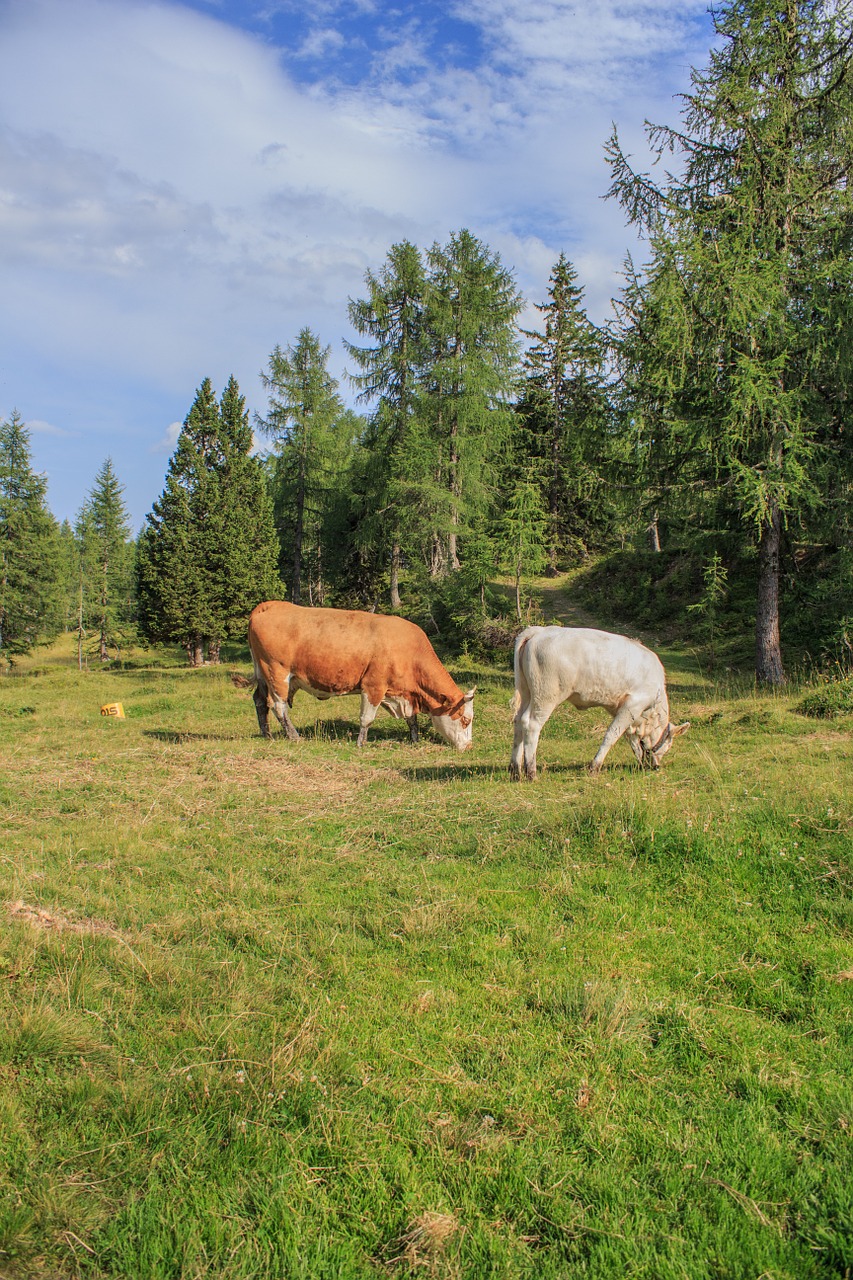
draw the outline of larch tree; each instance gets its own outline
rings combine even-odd
[[[53,638],[60,629],[62,617],[61,551],[57,524],[46,504],[46,480],[32,470],[29,432],[20,414],[15,409],[6,420],[0,422],[0,667],[10,667],[15,657],[29,652],[38,642]]]
[[[307,327],[300,331],[296,343],[283,350],[278,345],[270,355],[267,371],[260,375],[270,397],[267,415],[257,417],[257,427],[273,441],[273,483],[275,499],[275,515],[281,541],[283,576],[290,579],[289,597],[293,603],[301,603],[304,592],[321,603],[324,595],[324,549],[321,534],[325,515],[333,499],[339,471],[349,443],[338,429],[345,411],[336,380],[327,368],[331,348],[322,346],[317,336]]]
[[[512,274],[482,242],[465,229],[452,235],[447,246],[434,245],[428,254],[427,330],[426,409],[435,444],[437,486],[445,491],[448,517],[445,527],[436,530],[432,569],[435,574],[460,568],[460,545],[466,526],[482,517],[490,505],[489,474],[510,433],[514,416],[511,404],[518,368],[518,338],[515,322],[523,304]]]
[[[424,318],[426,281],[422,253],[409,241],[393,244],[380,271],[365,273],[366,297],[349,301],[349,320],[357,333],[372,340],[370,346],[345,345],[361,372],[350,376],[361,400],[373,404],[364,444],[372,464],[370,481],[371,497],[361,532],[373,541],[379,540],[388,559],[391,608],[401,608],[399,585],[402,554],[417,555],[419,536],[429,507],[432,473],[430,442],[425,438],[421,399],[425,353]]]
[[[645,340],[655,345],[645,362],[661,412],[654,429],[670,433],[670,454],[705,455],[705,479],[736,503],[744,531],[754,530],[757,547],[756,676],[774,686],[785,681],[779,629],[780,563],[783,529],[819,501],[825,443],[842,411],[843,398],[826,396],[825,373],[845,336],[840,318],[849,304],[851,196],[850,169],[853,162],[853,33],[849,0],[733,0],[713,13],[717,42],[707,70],[692,72],[692,91],[685,96],[682,130],[648,125],[649,143],[657,156],[678,155],[681,167],[659,184],[631,167],[615,132],[607,146],[613,177],[611,192],[650,237],[652,260],[646,272],[649,307],[640,308]]]

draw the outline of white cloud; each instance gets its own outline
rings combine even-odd
[[[28,431],[41,435],[68,438],[74,438],[80,434],[77,432],[72,432],[48,422],[37,419],[28,419],[25,424]]]
[[[175,450],[182,426],[182,422],[173,422],[167,427],[163,437],[151,446],[150,452],[160,454],[165,453],[170,454]]]

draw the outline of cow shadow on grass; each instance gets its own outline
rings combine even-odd
[[[589,776],[589,763],[540,765],[537,782],[528,783],[526,779],[519,781],[510,778],[508,765],[455,763],[451,763],[400,769],[400,773],[412,782],[436,782],[478,780],[486,777],[506,781],[514,786],[536,786],[538,781],[551,776],[580,777]],[[639,771],[638,767],[629,764],[614,766],[610,771],[618,776]]]
[[[217,741],[238,741],[243,739],[245,735],[237,733],[212,733],[185,731],[179,731],[155,729],[143,729],[143,736],[150,737],[162,742],[170,744],[178,744],[194,742]]]

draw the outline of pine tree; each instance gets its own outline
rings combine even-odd
[[[632,170],[614,134],[608,146],[615,194],[633,220],[650,231],[652,252],[646,305],[637,320],[655,349],[645,360],[660,414],[656,425],[674,436],[670,450],[693,460],[705,453],[704,481],[733,495],[745,529],[755,529],[757,545],[756,674],[760,681],[779,685],[785,678],[779,633],[780,559],[784,524],[800,518],[819,498],[822,456],[842,411],[825,395],[827,366],[835,365],[851,275],[850,230],[853,201],[849,178],[853,157],[853,27],[848,0],[829,6],[819,0],[732,0],[713,15],[718,41],[706,72],[693,72],[693,91],[685,98],[684,131],[650,126],[649,135],[655,154],[680,153],[684,170],[661,185]]]
[[[133,548],[128,515],[122,495],[123,489],[114,472],[111,458],[107,458],[96,478],[94,486],[78,516],[76,535],[79,548],[81,593],[79,625],[81,640],[84,627],[94,629],[98,654],[102,662],[108,660],[110,648],[117,648],[127,636],[132,625],[135,604],[133,586]]]
[[[290,573],[290,600],[300,604],[306,582],[311,597],[323,602],[325,549],[321,533],[345,467],[350,442],[339,428],[345,412],[336,381],[327,369],[330,347],[322,347],[316,335],[307,327],[302,329],[295,344],[283,351],[278,345],[269,358],[268,373],[261,373],[262,382],[271,395],[267,417],[257,417],[258,427],[274,441],[274,475],[275,513],[282,546],[282,558]]]
[[[32,471],[28,430],[16,409],[8,419],[0,423],[0,667],[10,666],[14,657],[28,652],[39,642],[53,638],[61,627],[62,593],[60,547],[57,524],[46,505],[46,481]]]
[[[535,456],[548,514],[548,572],[556,575],[558,555],[569,545],[583,553],[588,543],[601,535],[612,509],[607,501],[607,487],[601,477],[607,462],[606,431],[606,402],[603,377],[605,342],[600,330],[589,320],[583,306],[583,289],[577,285],[577,273],[563,253],[551,273],[547,303],[537,306],[544,319],[544,331],[522,331],[533,341],[524,359],[526,386],[519,410],[524,428],[524,467]]]

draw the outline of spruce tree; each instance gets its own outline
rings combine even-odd
[[[275,529],[272,500],[262,462],[252,454],[253,436],[244,399],[232,375],[221,397],[219,409],[219,458],[215,465],[219,500],[213,517],[215,524],[214,548],[209,566],[214,592],[213,626],[207,638],[209,659],[218,662],[221,642],[226,639],[244,638],[249,613],[260,601],[281,595],[281,583],[278,572],[279,545]]]
[[[46,504],[46,480],[32,471],[28,431],[19,412],[15,409],[7,420],[0,422],[0,669],[11,665],[15,657],[28,652],[39,642],[53,638],[61,627],[62,609],[61,552],[57,525]]]
[[[79,624],[81,633],[84,627],[94,632],[98,655],[102,662],[108,660],[110,648],[118,649],[129,634],[135,609],[133,582],[133,548],[128,515],[122,495],[124,491],[115,474],[111,459],[107,458],[95,480],[94,486],[78,516],[76,535],[79,549],[81,598]]]
[[[853,25],[848,0],[830,6],[820,0],[732,0],[713,15],[718,42],[706,71],[695,71],[685,101],[683,130],[649,126],[650,143],[659,158],[668,152],[681,156],[681,170],[660,184],[632,169],[614,133],[608,146],[615,194],[632,220],[649,231],[652,251],[647,297],[637,321],[655,347],[645,360],[660,414],[655,427],[671,434],[673,449],[689,459],[705,454],[704,480],[736,501],[744,531],[754,531],[757,545],[756,676],[775,685],[785,680],[779,632],[780,563],[783,529],[817,503],[826,443],[843,413],[843,398],[826,396],[826,371],[837,359],[850,284],[851,168],[853,161]]]
[[[276,581],[271,570],[275,538],[260,463],[249,456],[251,433],[239,388],[232,378],[219,406],[208,378],[199,387],[170,461],[163,493],[153,506],[139,540],[137,555],[137,584],[141,630],[149,639],[178,642],[185,645],[191,665],[202,665],[206,653],[216,663],[222,639],[243,633],[251,607],[275,591]]]
[[[324,599],[324,562],[326,554],[322,533],[344,470],[350,442],[339,428],[345,413],[337,382],[327,369],[330,347],[322,347],[317,336],[308,327],[302,329],[295,344],[283,350],[277,345],[269,358],[268,371],[260,376],[270,395],[267,416],[257,418],[258,427],[274,441],[273,485],[275,498],[275,516],[281,539],[283,576],[290,578],[289,599],[299,605],[304,592],[319,604]]]
[[[606,402],[603,374],[606,346],[600,330],[588,319],[583,304],[583,292],[573,266],[562,253],[551,273],[547,303],[536,306],[543,318],[543,331],[522,331],[533,342],[524,357],[525,387],[519,410],[523,426],[523,467],[535,458],[548,516],[548,572],[555,575],[559,554],[568,549],[584,553],[589,543],[601,537],[611,508],[607,501],[607,487],[601,478],[607,462]]]

